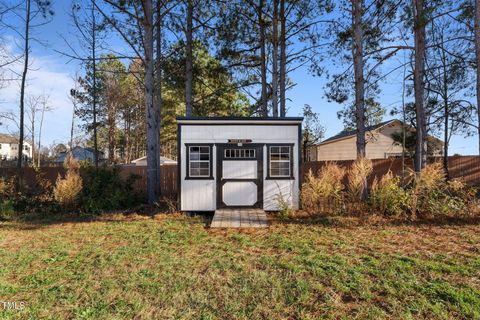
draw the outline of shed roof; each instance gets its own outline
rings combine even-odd
[[[200,124],[204,123],[207,124],[243,124],[249,123],[260,124],[301,124],[303,120],[303,117],[221,117],[213,116],[215,117],[194,116],[184,117],[186,116],[181,116],[176,118],[178,124]]]

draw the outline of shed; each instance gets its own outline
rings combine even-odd
[[[178,184],[179,188],[178,196],[179,210],[184,211],[212,211],[225,208],[258,208],[268,211],[276,211],[280,209],[280,201],[285,201],[295,210],[299,205],[300,173],[301,154],[300,152],[301,126],[303,118],[293,117],[282,118],[260,117],[253,118],[237,117],[177,117]]]

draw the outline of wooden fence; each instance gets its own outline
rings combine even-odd
[[[449,175],[451,179],[461,179],[471,186],[480,187],[480,156],[453,156],[448,158],[449,166]],[[371,183],[375,177],[380,178],[389,171],[396,175],[401,176],[402,174],[402,158],[390,158],[388,159],[378,159],[372,160],[373,166],[373,171],[369,178],[369,183]],[[315,174],[327,163],[326,161],[304,162],[302,169],[302,177],[304,177],[310,169]],[[353,162],[353,160],[349,160],[347,161],[336,161],[335,163],[345,168],[349,168]],[[409,169],[413,170],[413,159],[405,159],[406,172]],[[442,161],[442,158],[433,158],[428,162],[433,162]]]
[[[161,190],[162,196],[169,197],[175,197],[177,193],[177,167],[175,164],[161,165]],[[147,166],[120,166],[120,175],[122,179],[126,179],[130,176],[135,175],[139,177],[134,184],[134,189],[140,193],[146,193],[147,183]],[[48,180],[52,183],[54,183],[59,175],[63,177],[66,171],[63,167],[59,166],[54,167],[42,167],[40,170],[44,178]],[[25,167],[23,173],[23,179],[26,185],[31,187],[35,187],[36,175],[34,168],[30,167]],[[5,178],[14,177],[17,173],[17,168],[0,168],[0,178]]]
[[[480,187],[480,156],[454,156],[449,158],[450,178],[462,178],[468,185]],[[161,180],[161,188],[162,196],[169,197],[175,197],[177,193],[177,165],[162,165]],[[402,173],[402,161],[398,158],[391,158],[389,159],[380,159],[372,160],[373,164],[373,172],[369,178],[370,182],[376,177],[379,178],[390,170],[395,174],[400,176]],[[132,174],[138,175],[139,179],[135,183],[134,188],[142,193],[146,193],[147,179],[147,168],[144,166],[121,166],[120,174],[123,179],[125,179]],[[64,176],[66,170],[62,167],[42,167],[41,171],[47,179],[54,183],[59,175]],[[322,161],[308,162],[303,164],[301,175],[302,179],[311,169],[315,175],[326,162]],[[35,173],[33,168],[28,167],[24,169],[24,179],[27,185],[33,185],[35,181]],[[16,168],[0,168],[0,177],[11,177],[17,174]],[[335,163],[347,168],[351,165],[353,161],[338,161]],[[406,159],[406,166],[413,169],[413,163],[411,159]],[[442,161],[440,157],[432,161]]]

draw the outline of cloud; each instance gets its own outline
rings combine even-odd
[[[71,102],[68,98],[70,90],[73,86],[73,79],[62,60],[55,56],[43,56],[35,55],[34,51],[30,57],[31,62],[27,77],[26,95],[37,95],[46,94],[49,98],[50,105],[53,107],[53,111],[46,113],[44,117],[44,121],[42,133],[42,145],[47,145],[55,141],[69,141],[71,120],[73,108]],[[19,110],[20,88],[20,81],[10,81],[4,88],[0,89],[0,111],[3,112],[11,111],[18,114]],[[9,67],[14,73],[21,74],[23,60]],[[0,126],[0,131],[18,131],[14,124],[7,124]]]

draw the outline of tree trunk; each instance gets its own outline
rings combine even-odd
[[[280,2],[279,17],[280,15],[280,69],[279,73],[280,83],[279,89],[280,97],[280,117],[286,117],[286,28],[285,5],[285,0],[279,0]]]
[[[108,117],[107,121],[108,125],[108,159],[110,164],[112,164],[115,160],[115,139],[116,141],[115,136],[116,127],[115,114],[116,112],[114,104],[110,103],[112,104],[108,107]]]
[[[273,18],[272,29],[273,27],[272,36],[272,56],[272,111],[273,117],[278,117],[278,39],[278,0],[273,0]]]
[[[34,150],[35,146],[35,126],[36,108],[36,104],[32,111],[31,118],[31,133],[32,151],[32,163],[34,167],[35,165],[35,154]]]
[[[193,5],[192,0],[187,0],[187,14],[186,37],[186,83],[185,87],[186,103],[186,116],[191,116],[193,113]]]
[[[158,191],[159,195],[161,195],[161,187],[160,183],[161,179],[161,139],[161,121],[162,99],[162,84],[161,80],[162,74],[162,54],[161,47],[162,33],[161,35],[162,27],[162,21],[163,23],[161,8],[162,0],[157,0],[156,11],[157,20],[156,23],[156,57],[155,70],[156,68],[155,77],[156,75],[155,84],[156,82],[155,98],[156,108],[158,112],[158,118],[157,120],[159,125],[158,144],[157,162],[158,164],[157,179],[159,188]],[[192,77],[193,80],[193,74]]]
[[[424,9],[424,5],[423,0],[413,0],[414,18],[414,46],[415,50],[414,77],[414,93],[416,113],[416,122],[417,126],[416,131],[415,162],[415,172],[418,173],[425,167],[427,150],[426,143],[426,125],[424,101],[424,87],[425,59],[425,32]]]
[[[20,108],[19,131],[18,153],[17,166],[18,173],[17,184],[18,191],[22,189],[21,188],[23,173],[22,163],[23,157],[24,130],[24,107],[26,79],[27,77],[29,58],[29,49],[30,51],[29,42],[30,21],[31,7],[31,0],[26,0],[25,32],[24,49],[24,63],[21,82],[20,101]]]
[[[440,49],[441,47],[442,74],[443,80],[442,78],[443,86],[442,91],[444,106],[444,150],[443,163],[446,179],[449,180],[448,152],[449,150],[449,118],[450,114],[449,101],[449,91],[448,82],[447,67],[448,63],[444,46],[443,47],[444,42],[443,35],[441,37]]]
[[[444,102],[444,110],[445,114],[444,123],[444,149],[443,164],[446,177],[447,181],[449,178],[448,155],[449,143],[449,113],[448,102],[446,99]]]
[[[41,165],[41,137],[43,126],[44,115],[46,107],[46,101],[45,96],[43,102],[42,110],[39,127],[38,141],[37,160],[37,167],[40,167]]]
[[[144,81],[146,104],[147,141],[147,198],[149,204],[153,204],[159,199],[160,193],[160,185],[157,179],[160,168],[158,160],[159,150],[159,111],[154,104],[154,61],[153,56],[154,52],[153,37],[153,15],[152,0],[144,0],[144,4],[145,16],[143,20],[144,44],[145,63],[144,70]]]
[[[480,154],[480,0],[475,0],[475,12],[474,25],[475,45],[475,49],[476,71],[476,89],[477,111],[477,121],[478,139],[479,156]]]
[[[265,24],[263,18],[263,13],[264,1],[260,0],[258,8],[259,35],[260,56],[261,78],[261,115],[265,117],[268,116],[267,93],[267,78],[266,55],[266,51],[265,28]]]
[[[74,102],[73,105],[72,119],[71,123],[70,138],[70,151],[68,152],[72,153],[73,151],[73,144],[74,126],[74,122],[76,107],[76,103]]]
[[[356,144],[357,152],[357,159],[366,157],[365,146],[365,114],[364,101],[365,103],[364,94],[364,78],[363,43],[362,8],[362,0],[352,0],[353,26],[353,49],[352,47],[354,64],[355,84],[355,108],[357,133],[356,136],[357,140]]]
[[[92,18],[92,57],[93,69],[92,82],[93,88],[92,92],[93,122],[93,128],[94,150],[94,162],[95,168],[98,168],[99,158],[98,146],[97,131],[97,97],[96,76],[97,78],[96,71],[96,30],[95,7],[96,5],[95,0],[92,0],[92,12],[91,10]]]

